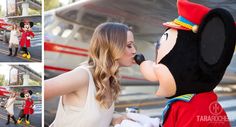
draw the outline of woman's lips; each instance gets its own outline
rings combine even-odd
[[[134,59],[134,55],[132,58],[132,62],[133,64],[137,64]]]

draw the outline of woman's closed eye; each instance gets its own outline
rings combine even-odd
[[[132,48],[132,44],[128,44],[127,46],[128,48]]]
[[[128,46],[126,47],[131,48],[136,48],[134,42],[132,42],[126,45]]]

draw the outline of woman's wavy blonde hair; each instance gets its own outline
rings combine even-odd
[[[118,59],[122,57],[124,53],[127,43],[127,31],[129,30],[127,26],[123,24],[119,23],[109,22],[105,22],[107,23],[100,24],[95,30],[91,39],[89,50],[89,59],[88,63],[91,67],[92,65],[93,76],[97,92],[96,93],[96,100],[101,104],[99,105],[105,106],[105,96],[107,93],[111,93],[113,101],[117,99],[118,96],[120,91],[120,85],[118,71],[119,73],[119,66]]]
[[[18,27],[16,23],[15,22],[12,26],[12,27],[13,30],[17,30],[17,26]]]

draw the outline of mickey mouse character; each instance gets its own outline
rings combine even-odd
[[[29,48],[31,43],[30,42],[31,39],[35,36],[34,33],[33,33],[31,28],[33,27],[33,22],[28,21],[30,20],[25,19],[24,22],[20,22],[20,28],[21,26],[20,32],[22,33],[21,35],[20,44],[21,48],[24,52],[25,53],[21,56],[28,59],[32,58],[31,57],[30,53],[29,53],[27,48]]]
[[[23,112],[19,118],[17,122],[19,125],[21,122],[23,117],[25,119],[25,123],[29,125],[30,123],[29,119],[29,115],[33,114],[34,110],[33,108],[34,102],[32,98],[31,100],[31,95],[34,93],[30,90],[24,90],[24,91],[20,93],[20,96],[25,99],[25,103],[23,108]],[[26,116],[26,120],[25,118]]]
[[[144,77],[148,80],[156,82],[159,81],[159,87],[156,93],[157,96],[162,96],[169,99],[163,112],[162,118],[162,125],[165,127],[203,127],[207,126],[222,127],[229,127],[230,125],[226,113],[217,100],[217,95],[212,91],[219,83],[224,75],[225,71],[231,60],[234,51],[236,39],[236,30],[233,18],[227,10],[219,8],[212,9],[202,5],[190,2],[187,0],[178,0],[177,3],[179,17],[173,21],[162,24],[168,28],[156,45],[156,62],[145,60],[144,55],[136,55],[135,58],[136,63],[140,65],[140,69]],[[151,122],[144,122],[152,118],[147,119],[144,117],[130,112],[127,117],[136,121],[144,126],[143,122],[147,125],[154,126]]]

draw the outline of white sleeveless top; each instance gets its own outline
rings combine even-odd
[[[88,72],[89,76],[89,83],[87,96],[86,101],[84,107],[80,107],[65,105],[62,102],[62,95],[59,102],[56,116],[54,122],[49,126],[52,127],[108,127],[110,126],[114,110],[114,101],[112,104],[110,108],[106,109],[100,106],[95,97],[96,93],[96,90],[92,75],[90,71],[87,66],[80,66],[77,68],[82,68],[86,70]]]
[[[6,109],[9,114],[14,115],[14,104],[15,98],[13,97],[14,98],[10,97],[7,102],[6,105]]]
[[[19,39],[18,41],[17,31],[15,30],[11,30],[10,34],[10,38],[9,43],[12,44],[19,45]]]

